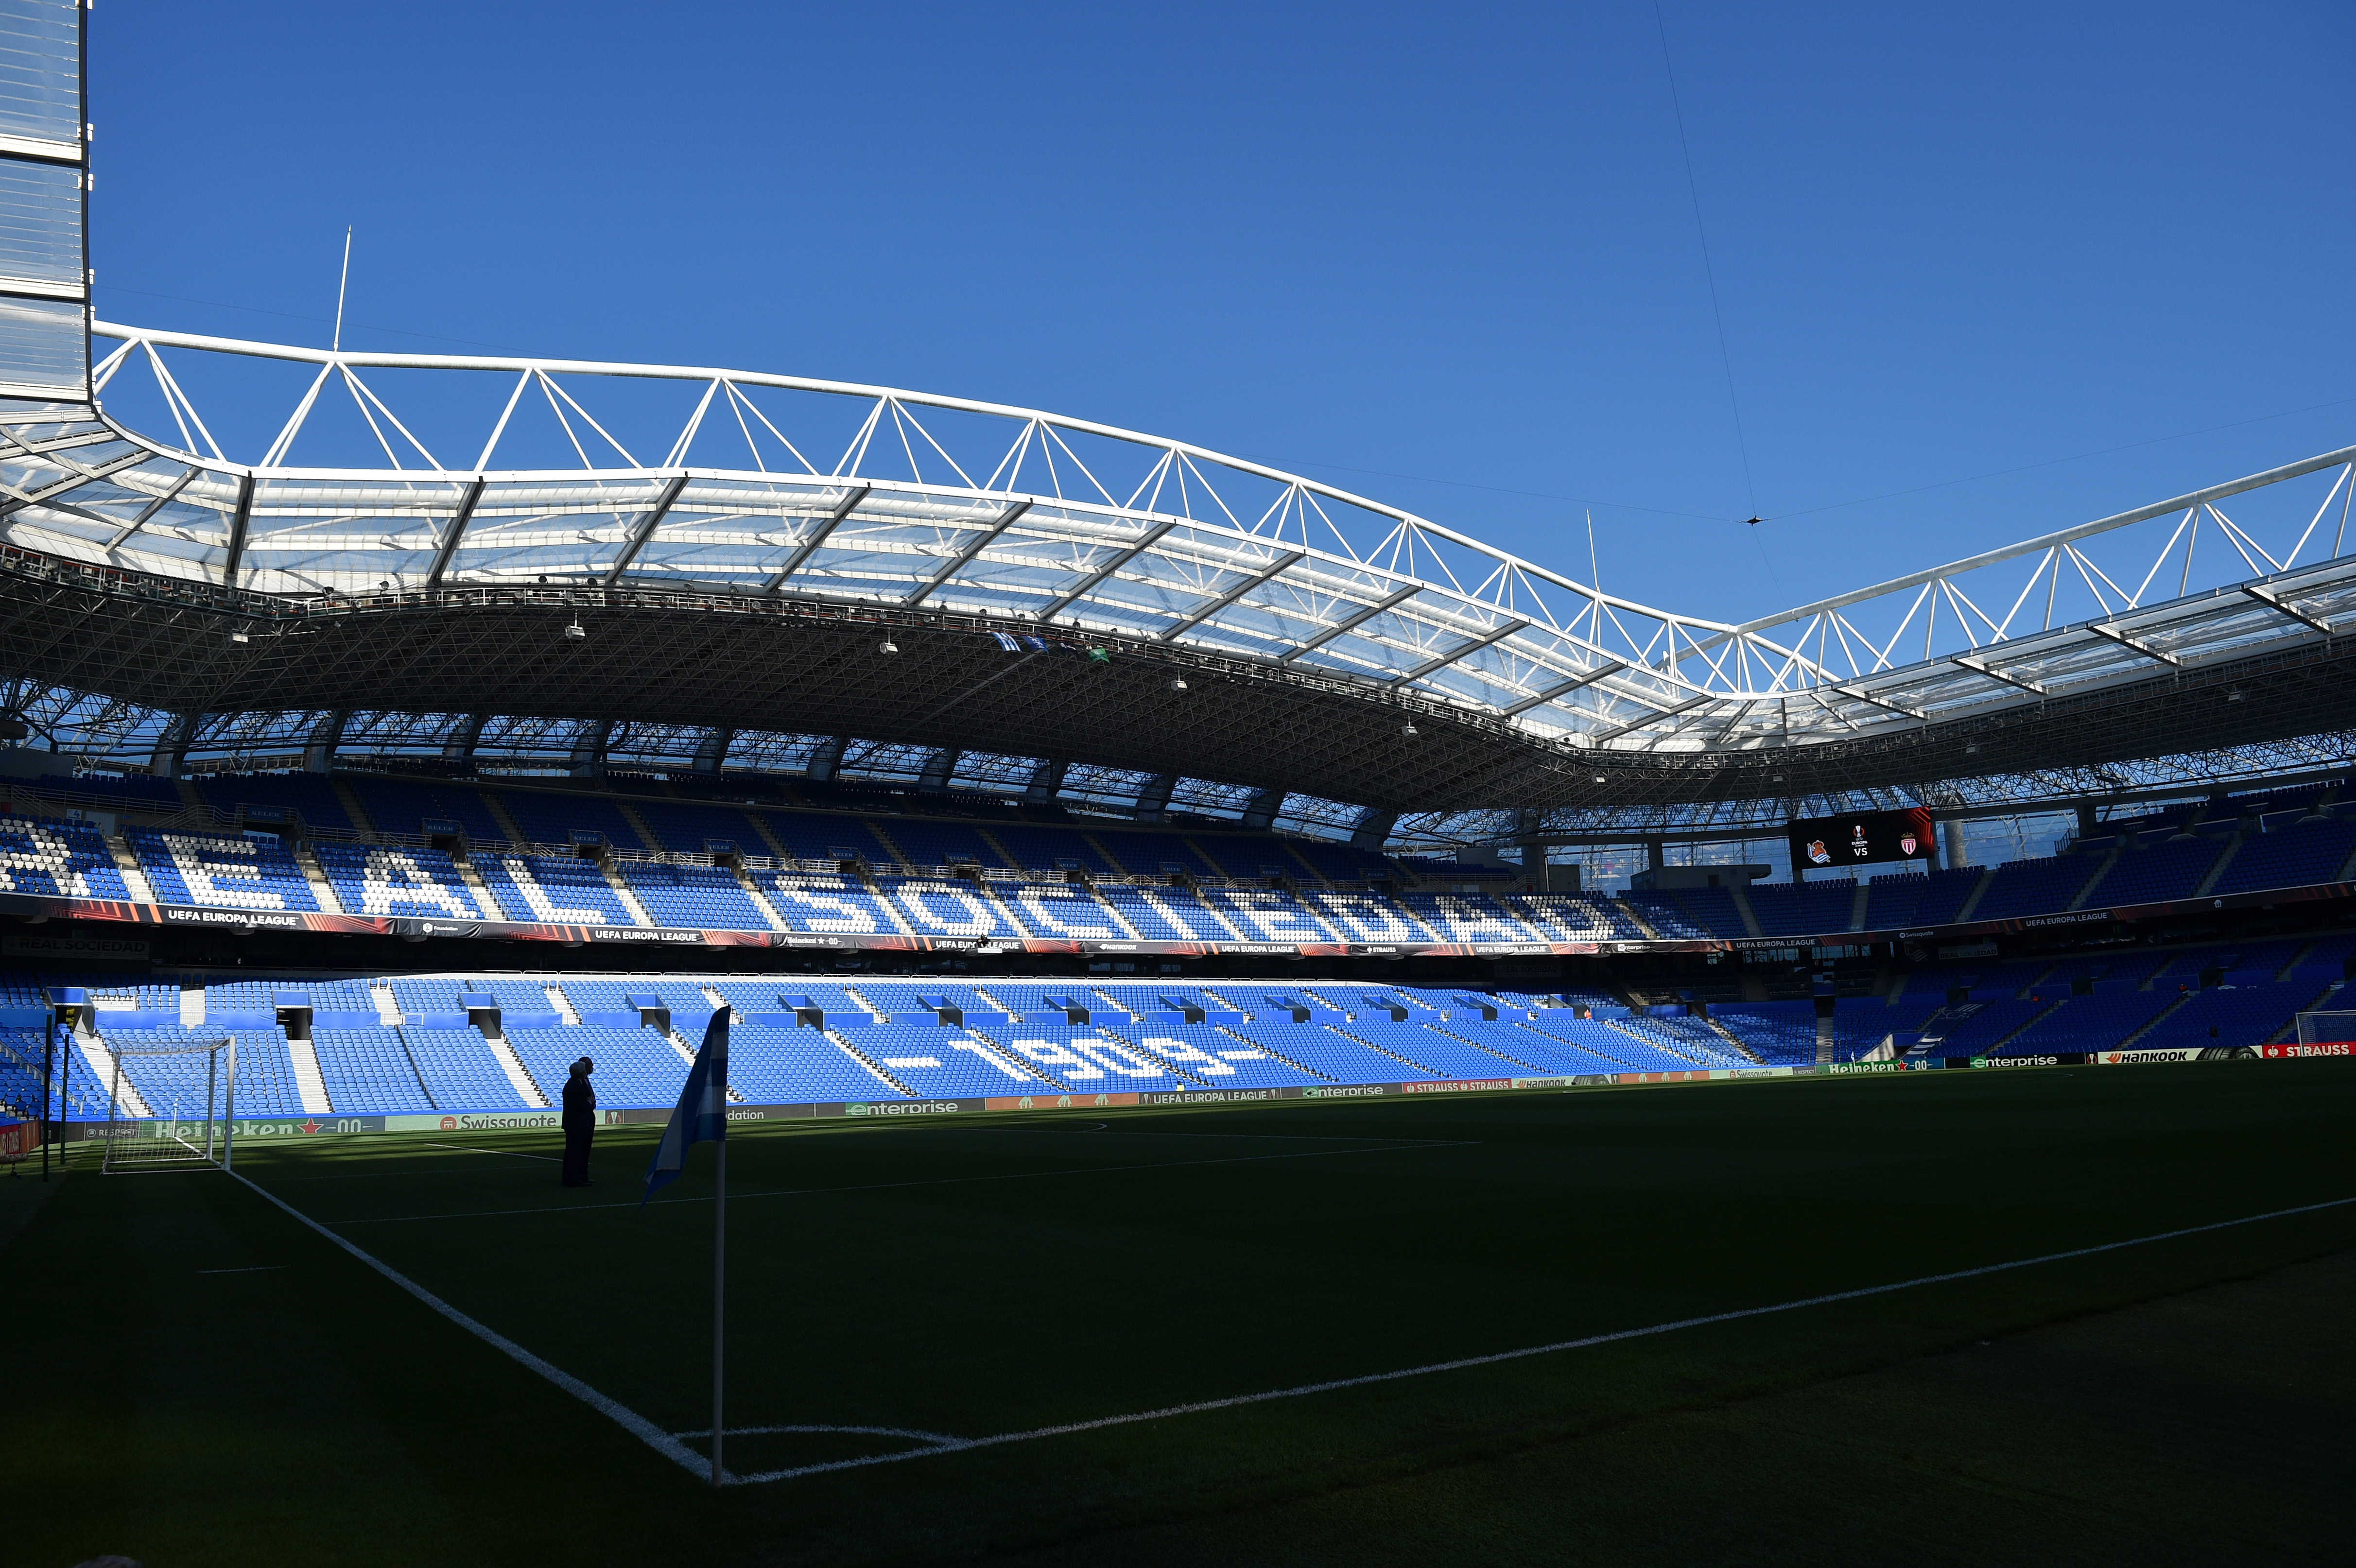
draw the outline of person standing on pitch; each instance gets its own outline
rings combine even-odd
[[[573,1064],[562,1096],[562,1125],[565,1136],[561,1184],[569,1187],[592,1186],[588,1172],[596,1097],[589,1080],[594,1069],[594,1061],[586,1055]]]

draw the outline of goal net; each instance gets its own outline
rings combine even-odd
[[[225,1036],[212,1041],[125,1045],[119,1037],[107,1044],[112,1065],[102,1169],[110,1173],[130,1170],[230,1167],[231,1122],[234,1113],[235,1041]]]
[[[2356,1010],[2304,1011],[2297,1017],[2297,1038],[2299,1044],[2308,1045],[2356,1042]]]

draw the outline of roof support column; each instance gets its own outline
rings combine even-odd
[[[614,726],[613,720],[597,720],[582,731],[576,740],[570,759],[570,775],[576,778],[600,778],[605,774],[607,747]]]
[[[831,782],[841,763],[848,737],[838,735],[828,738],[814,752],[806,769],[806,776],[815,782]]]
[[[234,511],[229,522],[223,576],[224,585],[233,588],[237,586],[246,546],[255,491],[255,477],[249,472],[241,478]]]
[[[1539,839],[1546,815],[1541,808],[1524,808],[1518,814],[1521,837],[1518,841],[1527,891],[1551,892],[1548,847]]]
[[[325,773],[330,771],[349,715],[347,710],[334,710],[323,716],[308,739],[305,752],[305,770],[313,773]]]
[[[736,733],[734,728],[716,728],[700,742],[693,758],[692,772],[701,775],[713,775],[721,773],[726,752]]]
[[[1359,848],[1381,852],[1396,825],[1398,815],[1397,811],[1384,812],[1368,806],[1362,815],[1351,838],[1352,845]]]
[[[463,725],[445,741],[442,754],[445,759],[470,763],[487,720],[487,715],[478,713],[466,716]]]
[[[177,778],[182,771],[187,752],[202,720],[202,712],[187,711],[174,715],[158,738],[150,763],[152,773],[157,777]]]
[[[1165,820],[1168,803],[1178,779],[1176,773],[1163,773],[1149,778],[1141,787],[1133,805],[1134,815],[1141,820],[1157,821]]]
[[[1251,830],[1264,830],[1269,827],[1281,806],[1287,792],[1278,788],[1263,788],[1255,794],[1246,807],[1239,826]]]
[[[960,750],[951,747],[944,747],[935,752],[927,761],[918,781],[918,788],[921,793],[944,794],[948,791],[950,778],[962,753]]]
[[[1042,759],[1034,771],[1025,792],[1026,800],[1037,803],[1051,803],[1063,785],[1069,763],[1064,760]]]

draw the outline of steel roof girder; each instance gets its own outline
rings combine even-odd
[[[1491,645],[1529,626],[1531,623],[1526,619],[1512,619],[1450,652],[1426,660],[1410,670],[1390,677],[1386,684],[1395,687],[1409,684]]]
[[[2245,582],[2240,585],[2244,593],[2286,616],[2327,635],[2335,635],[2334,628],[2329,620],[2301,610],[2272,589],[2255,582]]]
[[[1033,507],[1032,499],[1018,499],[1007,507],[979,533],[970,543],[943,562],[905,602],[911,607],[919,604],[956,572],[978,558],[984,549]]]
[[[873,485],[862,484],[851,487],[808,539],[796,547],[787,559],[763,585],[762,592],[775,595],[789,578],[851,514],[873,491]]]
[[[2040,697],[2047,695],[2047,688],[2039,682],[2008,674],[1996,667],[1991,661],[1965,655],[1952,655],[1948,656],[1952,663],[2004,684]]]
[[[1363,606],[1342,620],[1326,627],[1281,656],[1279,663],[1288,663],[1333,641],[1415,596],[1426,585],[1411,582],[1384,596],[1374,603]]]
[[[2085,628],[2094,635],[2106,639],[2144,656],[2174,667],[2182,667],[2183,661],[2179,656],[2156,647],[2116,624],[2096,621]]]
[[[1272,580],[1292,566],[1308,558],[1309,552],[1303,549],[1284,553],[1257,574],[1248,575],[1232,588],[1204,603],[1158,634],[1158,640],[1167,642],[1219,613],[1248,592]]]

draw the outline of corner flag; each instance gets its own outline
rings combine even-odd
[[[713,1013],[680,1098],[648,1168],[640,1206],[681,1173],[690,1146],[698,1141],[724,1141],[726,1125],[728,1009],[723,1008]]]

